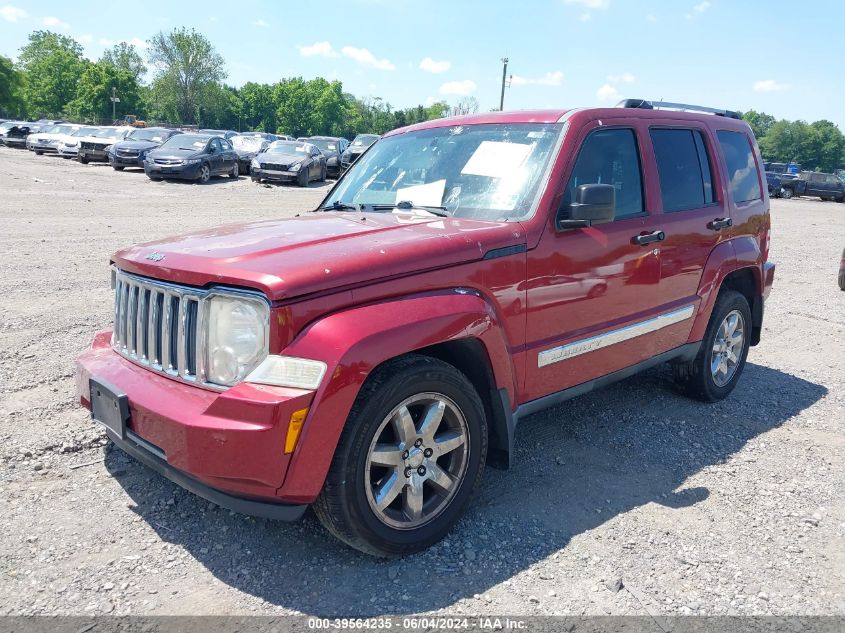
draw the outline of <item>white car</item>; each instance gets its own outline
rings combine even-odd
[[[58,141],[56,148],[58,155],[64,158],[76,158],[78,154],[80,140],[83,138],[90,138],[102,128],[95,126],[81,127],[74,132],[64,136]]]
[[[100,128],[93,134],[87,137],[79,137],[78,161],[84,164],[92,160],[99,161],[108,161],[108,154],[112,145],[117,142],[124,139],[132,132],[137,129],[129,126],[122,126],[118,127],[104,127]]]
[[[59,124],[50,126],[37,133],[29,135],[26,140],[26,148],[40,155],[46,152],[57,152],[57,146],[60,140],[66,136],[72,134],[83,126],[74,124]]]

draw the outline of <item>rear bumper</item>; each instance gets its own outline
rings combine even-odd
[[[110,345],[111,331],[105,330],[97,334],[91,347],[77,359],[76,390],[81,404],[90,409],[89,381],[92,377],[110,384],[127,396],[130,414],[125,441],[109,431],[110,438],[126,452],[183,487],[215,503],[239,512],[279,519],[296,519],[303,513],[305,499],[283,499],[278,493],[287,473],[290,457],[284,450],[288,423],[293,412],[310,406],[314,392],[242,383],[222,392],[204,389],[172,379],[135,364],[114,351]]]

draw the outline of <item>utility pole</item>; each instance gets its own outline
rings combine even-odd
[[[113,122],[116,121],[116,104],[121,101],[116,95],[116,87],[112,86],[112,94],[111,99],[113,106]]]
[[[500,107],[500,111],[503,111],[504,98],[505,92],[507,72],[507,68],[509,60],[506,56],[501,59],[503,63],[503,70],[501,90]]]

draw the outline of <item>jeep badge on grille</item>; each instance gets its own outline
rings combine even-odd
[[[165,257],[165,255],[158,252],[154,252],[146,256],[146,259],[149,260],[156,262],[162,261]]]

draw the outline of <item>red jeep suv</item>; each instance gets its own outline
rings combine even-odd
[[[488,463],[508,466],[517,422],[535,412],[661,363],[670,362],[679,388],[694,398],[712,402],[727,397],[740,379],[750,346],[758,343],[775,265],[769,262],[769,202],[761,157],[751,130],[735,113],[693,106],[627,100],[614,108],[494,113],[430,121],[391,132],[372,145],[339,180],[317,210],[294,218],[223,227],[128,248],[112,257],[115,312],[113,329],[100,332],[78,362],[78,396],[118,447],[195,494],[238,512],[285,520],[299,519],[309,504],[330,531],[351,546],[375,555],[394,556],[421,550],[442,538],[463,512]]]

